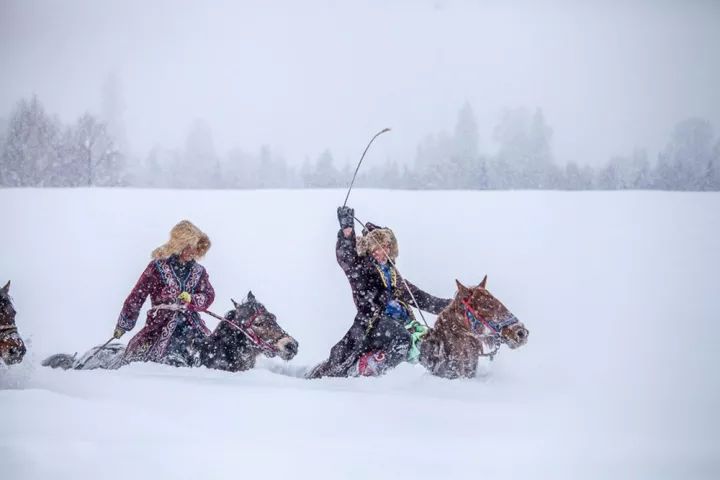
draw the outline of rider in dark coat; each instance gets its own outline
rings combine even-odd
[[[382,228],[368,223],[363,236],[357,238],[354,229],[354,210],[348,207],[340,207],[337,212],[340,225],[336,247],[336,259],[349,280],[357,312],[353,325],[343,338],[332,348],[328,359],[313,370],[309,376],[315,378],[326,376],[349,376],[355,367],[360,375],[379,374],[407,359],[414,329],[422,327],[415,321],[410,305],[435,314],[440,313],[452,300],[434,297],[415,286],[410,282],[402,279],[394,265],[394,261],[398,254],[398,246],[393,232],[388,228]]]

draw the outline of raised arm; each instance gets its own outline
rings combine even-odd
[[[340,229],[337,235],[336,252],[336,256],[338,263],[346,274],[349,274],[351,269],[357,265],[359,258],[356,248],[356,238],[354,230],[354,210],[349,207],[338,207],[337,213],[340,225]]]
[[[345,236],[343,230],[339,230],[337,237],[336,250],[336,257],[338,263],[346,274],[349,274],[352,269],[356,266],[359,259],[356,249],[356,239],[354,231],[350,231],[348,236]]]

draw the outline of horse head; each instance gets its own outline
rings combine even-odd
[[[0,359],[7,364],[16,364],[21,362],[26,352],[25,344],[19,335],[15,323],[15,318],[16,312],[13,306],[11,297],[9,295],[10,280],[6,285],[0,289]]]
[[[250,291],[245,300],[240,303],[232,300],[235,309],[227,314],[225,318],[241,329],[253,344],[269,357],[279,356],[282,360],[290,360],[298,353],[298,342],[283,329],[277,322],[276,316],[267,310],[265,306],[257,300]]]
[[[491,294],[487,289],[487,277],[486,275],[477,287],[467,287],[456,280],[458,290],[453,302],[457,315],[462,317],[462,321],[469,330],[481,338],[498,338],[510,348],[515,349],[527,343],[529,332],[522,322],[508,310],[506,306]]]

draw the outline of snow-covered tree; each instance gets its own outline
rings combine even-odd
[[[459,111],[458,114],[453,137],[453,149],[451,153],[453,157],[469,160],[476,159],[479,155],[479,132],[476,118],[470,103],[466,102]]]
[[[565,166],[564,177],[564,182],[563,187],[570,190],[584,190],[591,189],[593,186],[594,173],[592,168],[586,165],[580,168],[575,162],[570,162]]]
[[[284,158],[272,152],[269,146],[265,145],[261,147],[257,163],[256,182],[256,188],[278,188],[287,186],[290,179],[287,164]]]
[[[413,176],[413,185],[422,188],[478,188],[479,184],[484,184],[486,166],[485,161],[479,154],[479,135],[476,118],[470,104],[466,102],[459,110],[455,127],[452,135],[442,132],[438,134],[426,136],[421,142],[417,149],[415,161],[415,171]]]
[[[709,175],[708,176],[708,190],[720,191],[720,137],[716,143],[713,152]]]
[[[673,132],[672,138],[659,157],[656,173],[656,186],[663,189],[704,190],[708,189],[711,183],[713,160],[713,134],[711,125],[707,120],[696,118],[691,118],[677,124]]]
[[[224,158],[221,164],[222,180],[222,186],[228,188],[236,188],[243,189],[254,188],[256,184],[256,160],[253,155],[239,148],[232,148]]]
[[[121,82],[117,74],[111,73],[105,80],[102,87],[100,119],[106,126],[108,134],[113,138],[116,146],[124,155],[128,155],[129,148],[125,126],[123,118],[125,110],[125,104],[123,98]]]
[[[173,169],[173,185],[182,188],[212,188],[221,184],[221,175],[219,158],[215,149],[211,129],[207,123],[199,119],[194,121],[188,133],[185,144],[185,150]]]
[[[123,158],[107,130],[107,125],[90,114],[86,113],[79,118],[74,127],[71,128],[63,143],[62,168],[73,172],[73,177],[81,181],[72,183],[74,185],[118,186],[123,184],[125,174]]]
[[[647,158],[647,154],[643,149],[638,149],[629,157],[618,156],[612,158],[608,164],[598,172],[597,187],[603,189],[642,189],[651,187],[651,180],[650,167]]]
[[[453,137],[442,131],[441,133],[433,135],[429,135],[422,139],[420,145],[417,147],[415,161],[415,170],[416,186],[419,188],[446,188],[451,179],[447,170],[447,164],[453,150],[454,141]]]
[[[49,117],[35,95],[29,100],[21,100],[16,106],[9,119],[3,150],[0,156],[0,180],[4,186],[43,186],[48,184],[48,175],[58,162],[57,156],[60,149],[61,125],[57,119]]]
[[[501,116],[500,120],[494,130],[493,136],[500,146],[497,155],[496,173],[510,176],[499,183],[516,188],[547,188],[551,186],[553,176],[551,147],[552,129],[546,124],[542,110],[537,108],[533,114],[523,107],[515,109],[506,109]]]
[[[160,188],[173,188],[174,175],[171,170],[180,163],[181,155],[178,151],[166,149],[155,146],[150,152],[145,160],[141,165],[141,172],[135,175],[137,183],[135,185],[143,187]]]
[[[333,188],[341,185],[337,168],[335,167],[332,155],[329,150],[325,150],[320,155],[314,165],[309,170],[305,165],[303,169],[303,182],[306,187],[315,188]]]

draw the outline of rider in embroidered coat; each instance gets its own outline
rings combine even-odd
[[[136,361],[150,361],[168,363],[168,354],[175,353],[183,361],[188,361],[188,346],[211,333],[197,313],[208,308],[214,300],[214,292],[205,269],[195,260],[203,257],[210,247],[209,237],[187,220],[183,220],[171,230],[169,241],[152,252],[152,260],[148,265],[123,305],[114,334],[114,338],[119,338],[126,332],[134,328],[143,304],[149,295],[152,307],[147,314],[146,325],[129,342],[122,364]]]

